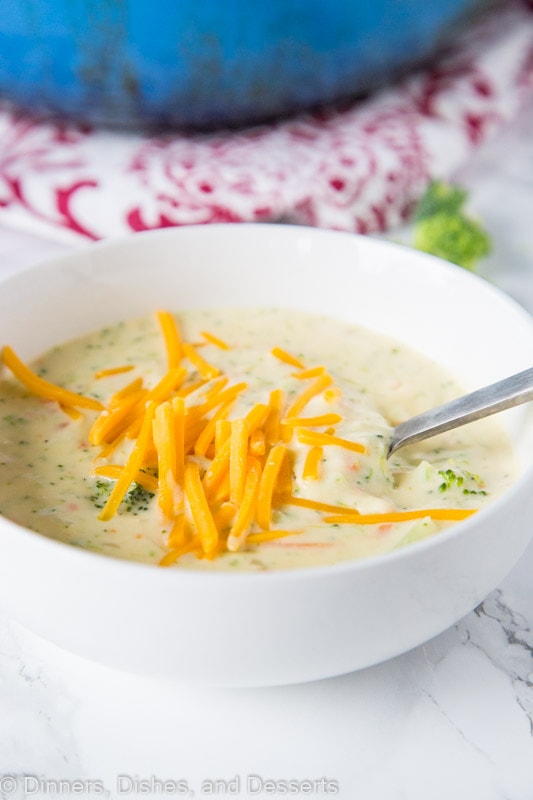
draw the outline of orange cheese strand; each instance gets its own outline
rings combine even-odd
[[[135,379],[112,395],[108,402],[108,409],[112,409],[121,405],[125,398],[140,391],[143,386],[143,379],[140,377]]]
[[[247,544],[258,544],[271,541],[293,535],[297,535],[303,532],[302,530],[292,530],[272,529],[260,532],[249,534],[246,539]]]
[[[324,366],[315,366],[315,367],[307,369],[302,370],[296,373],[292,373],[292,377],[302,380],[317,377],[325,373],[326,369]]]
[[[147,473],[139,470],[134,476],[133,481],[143,488],[153,493],[157,492],[158,486],[158,482],[156,477]],[[115,480],[119,479],[124,469],[123,465],[112,464],[95,467],[94,472],[95,475],[104,477],[110,479]]]
[[[159,566],[167,567],[175,563],[179,558],[187,553],[192,552],[201,553],[202,549],[202,546],[199,535],[195,535],[191,540],[180,547],[172,550],[163,556],[159,562]]]
[[[248,434],[252,433],[263,424],[269,412],[269,405],[258,403],[251,408],[245,416],[244,419],[248,427]]]
[[[212,381],[211,386],[207,385],[202,394],[207,401],[212,397],[220,393],[220,392],[227,384],[229,380],[227,376],[224,376]]]
[[[293,456],[291,453],[290,449],[287,449],[274,488],[274,495],[292,495],[293,487]]]
[[[235,400],[230,400],[229,402],[219,408],[215,414],[211,418],[205,426],[197,438],[194,444],[194,453],[197,455],[205,456],[215,436],[217,423],[226,418]]]
[[[354,516],[359,513],[354,509],[347,508],[344,506],[338,506],[302,497],[293,496],[285,493],[278,495],[277,499],[278,505],[293,505],[320,511],[341,514]]]
[[[207,342],[213,344],[223,350],[229,350],[230,346],[227,343],[211,333],[206,331],[202,331],[201,334]]]
[[[79,410],[71,406],[68,406],[61,404],[60,405],[61,410],[69,417],[74,420],[80,419],[84,415]]]
[[[116,483],[110,495],[106,504],[99,515],[99,519],[103,521],[109,520],[116,512],[127,490],[142,466],[144,457],[152,436],[152,423],[155,411],[156,404],[152,401],[147,404],[144,418],[139,435],[127,460],[122,473]]]
[[[235,516],[237,509],[233,503],[229,502],[223,502],[218,509],[218,510],[213,513],[213,517],[220,536],[229,532],[228,530],[227,530]]]
[[[187,397],[195,391],[205,385],[208,381],[203,377],[184,386],[177,391],[176,390],[176,395],[183,397]]]
[[[165,375],[161,379],[147,394],[146,401],[154,401],[158,403],[165,401],[175,390],[181,386],[187,375],[187,370],[183,367],[170,368]]]
[[[168,549],[176,549],[181,547],[187,543],[187,539],[186,518],[184,514],[180,512],[175,519],[171,529],[168,535],[167,543]]]
[[[80,407],[102,411],[103,406],[101,402],[93,398],[83,396],[60,387],[41,378],[20,360],[11,347],[5,345],[1,352],[1,359],[5,365],[30,392],[47,400],[55,401],[64,406]]]
[[[311,400],[331,385],[332,379],[330,375],[326,373],[321,375],[300,394],[286,412],[286,417],[297,417]]]
[[[214,489],[209,494],[209,501],[215,506],[220,503],[230,503],[230,482],[229,469],[222,474],[221,478],[217,483]],[[236,506],[233,502],[232,505]],[[228,466],[229,468],[229,461]]]
[[[144,407],[147,402],[161,403],[169,399],[172,394],[182,383],[187,375],[187,370],[183,367],[171,368],[154,387],[148,391],[145,397],[137,404],[137,413],[134,419],[126,431],[126,435],[133,439],[136,436],[140,428],[144,412]]]
[[[167,311],[159,311],[155,313],[161,329],[166,347],[168,369],[177,368],[180,364],[182,356],[182,347],[181,338],[176,320],[173,314]]]
[[[174,417],[174,439],[175,461],[175,473],[176,481],[179,486],[183,486],[185,458],[185,400],[181,397],[175,397],[172,401],[172,409]]]
[[[238,550],[245,541],[247,531],[252,521],[255,509],[256,500],[261,474],[261,466],[258,460],[251,455],[247,460],[247,472],[245,486],[241,503],[234,521],[231,527],[227,542],[227,547],[229,551],[234,552]]]
[[[280,427],[281,413],[284,397],[282,389],[276,389],[270,392],[269,401],[269,412],[264,425],[265,433],[265,438],[267,446],[271,446],[279,442],[280,438]]]
[[[211,379],[220,374],[220,370],[216,367],[210,364],[200,355],[192,344],[188,343],[183,343],[183,353],[203,378]]]
[[[203,479],[204,489],[208,494],[215,490],[223,478],[224,474],[229,471],[229,467],[231,448],[231,435],[224,443],[213,459],[210,465],[204,474]]]
[[[215,427],[215,455],[218,454],[221,448],[225,442],[229,439],[231,431],[231,424],[229,420],[225,419],[217,419]]]
[[[324,518],[327,523],[367,525],[407,521],[429,517],[436,520],[442,520],[457,521],[462,520],[476,513],[477,509],[434,508],[417,510],[392,512],[373,514],[357,514],[349,513],[339,514]]]
[[[342,420],[342,418],[339,414],[333,413],[325,413],[325,414],[309,417],[291,417],[287,418],[282,421],[283,425],[316,427],[336,424]]]
[[[211,404],[208,408],[212,408],[218,405],[224,404],[237,398],[237,396],[248,388],[248,384],[245,382],[240,382],[229,387],[210,396],[207,402]]]
[[[285,363],[296,367],[303,370],[305,367],[301,360],[293,356],[281,348],[275,347],[271,350],[271,354],[281,361]]]
[[[118,436],[112,441],[104,445],[99,453],[94,457],[93,462],[95,462],[103,459],[105,460],[110,458],[119,445],[125,438],[125,434],[121,434],[123,435]]]
[[[319,468],[321,460],[323,456],[323,448],[316,445],[311,447],[305,459],[302,476],[304,480],[317,480],[319,477]]]
[[[248,444],[249,428],[245,419],[241,419],[231,420],[230,451],[229,467],[230,481],[230,500],[239,505],[243,496],[246,474],[246,467],[248,451]]]
[[[124,365],[111,368],[104,369],[98,370],[93,377],[97,380],[107,377],[128,372],[134,369],[134,365]]]
[[[208,398],[203,402],[189,408],[187,412],[187,425],[202,418],[217,406],[225,404],[236,399],[239,394],[247,388],[247,384],[243,382],[232,386],[219,392],[214,393],[210,393]]]
[[[368,452],[365,445],[328,434],[309,430],[300,427],[296,432],[297,437],[300,442],[304,444],[324,446],[331,445],[339,446],[352,451],[364,454]]]
[[[256,520],[261,528],[266,529],[270,528],[272,503],[272,499],[277,479],[286,455],[287,448],[285,444],[278,444],[271,449],[268,455],[261,477],[258,493],[256,513]]]
[[[200,476],[198,464],[192,461],[187,461],[185,467],[184,482],[185,492],[192,518],[200,539],[202,547],[204,553],[208,555],[216,549],[219,539],[219,535],[204,490]]]
[[[158,472],[158,502],[163,515],[170,519],[174,517],[175,512],[179,510],[181,497],[177,494],[176,467],[175,432],[174,428],[175,417],[170,403],[167,401],[157,406],[153,423],[153,439],[157,450]]]
[[[185,417],[185,444],[184,449],[186,455],[192,453],[194,449],[194,446],[198,438],[202,433],[209,421],[204,418],[191,423],[188,421],[187,414]]]
[[[265,434],[262,429],[257,429],[253,431],[250,437],[249,445],[250,453],[253,455],[260,456],[264,455],[266,451],[266,447]]]
[[[123,433],[128,426],[133,420],[133,412],[139,408],[140,401],[146,398],[147,390],[140,390],[124,396],[121,402],[114,401],[110,401],[109,408],[102,411],[91,427],[88,437],[89,442],[94,445],[98,445],[104,442],[110,443]]]

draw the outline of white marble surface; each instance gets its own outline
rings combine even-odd
[[[100,796],[103,789],[112,797],[180,797],[179,784],[161,784],[166,780],[187,780],[196,797],[209,796],[200,790],[203,779],[229,780],[217,797],[339,797],[345,800],[527,800],[533,799],[533,544],[512,572],[484,603],[456,626],[416,650],[381,665],[340,678],[300,686],[259,690],[200,690],[119,673],[71,656],[19,629],[0,611],[0,776],[0,798]],[[484,274],[533,312],[533,107],[514,128],[480,152],[458,179],[471,190],[472,207],[483,215],[496,240],[494,255],[484,263]],[[0,214],[0,275],[8,274],[69,248],[22,232],[3,229]],[[246,775],[300,781],[300,792],[287,795],[247,791]],[[329,779],[329,792],[305,791],[304,779]],[[96,782],[81,796],[75,780]],[[132,791],[132,783],[120,775],[148,781]],[[24,775],[40,776],[41,783],[24,779]],[[56,788],[51,780],[71,781]],[[405,240],[409,232],[401,231],[396,237]],[[230,780],[240,777],[240,787]]]

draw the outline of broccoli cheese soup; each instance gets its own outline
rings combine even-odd
[[[0,384],[0,514],[40,534],[106,555],[175,568],[260,571],[325,565],[385,553],[433,535],[469,516],[508,487],[516,473],[511,446],[495,419],[483,420],[404,449],[386,459],[393,425],[464,392],[439,366],[407,348],[370,331],[328,318],[281,309],[219,309],[172,314],[167,311],[117,324],[52,349],[27,367],[8,345],[2,350],[3,369]]]

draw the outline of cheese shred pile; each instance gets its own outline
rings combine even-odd
[[[167,552],[159,563],[168,567],[188,552],[209,560],[224,552],[230,552],[301,532],[276,528],[276,510],[293,505],[314,509],[326,524],[377,524],[429,517],[442,520],[464,519],[475,511],[443,508],[365,515],[353,510],[293,495],[293,459],[291,441],[307,447],[301,478],[305,481],[318,481],[325,447],[341,447],[353,453],[366,454],[366,445],[335,436],[335,425],[343,419],[338,413],[305,414],[310,400],[321,395],[329,403],[342,395],[324,366],[307,367],[300,359],[275,346],[270,355],[297,370],[291,374],[303,384],[300,392],[288,403],[281,388],[272,389],[264,403],[255,403],[244,416],[235,416],[231,410],[248,389],[247,382],[231,383],[228,376],[201,355],[202,345],[209,344],[226,351],[232,347],[208,331],[201,333],[202,341],[194,343],[183,341],[175,316],[166,310],[156,312],[166,352],[166,373],[152,388],[146,387],[141,376],[130,381],[108,399],[107,403],[75,393],[40,378],[7,346],[2,349],[1,360],[31,393],[58,404],[73,420],[81,416],[80,410],[98,412],[89,432],[89,443],[98,449],[93,474],[108,479],[114,485],[98,519],[108,522],[115,514],[133,483],[157,495],[157,502],[168,533]],[[95,379],[130,372],[132,366],[119,366],[97,372]],[[126,452],[127,458],[117,458],[117,452]]]

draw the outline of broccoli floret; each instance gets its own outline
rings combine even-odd
[[[98,480],[94,483],[93,492],[88,498],[92,501],[96,508],[101,509],[103,508],[109,496],[112,486],[108,480]]]
[[[135,484],[134,488],[130,489],[122,502],[122,507],[128,512],[137,515],[139,512],[148,510],[151,501],[155,495],[153,493],[137,484]]]
[[[441,181],[433,181],[420,201],[414,215],[414,244],[416,248],[450,261],[465,268],[473,270],[480,259],[488,255],[491,249],[490,237],[480,224],[463,210],[467,195],[466,191],[458,187],[451,186]]]
[[[462,489],[463,495],[487,495],[487,491],[482,488],[484,485],[479,475],[475,475],[466,471],[462,473],[458,473],[451,469],[444,470],[439,470],[438,474],[442,481],[439,487],[439,492],[445,492],[449,489],[455,486],[459,488],[463,487],[466,479],[469,484]],[[470,488],[474,486],[476,488]]]
[[[139,485],[135,483],[132,488],[128,491],[123,499],[120,507],[122,511],[136,515],[140,512],[148,510],[151,501],[155,495],[151,492],[143,488]],[[109,480],[99,480],[94,483],[93,492],[89,497],[97,509],[102,509],[106,503],[113,487],[113,482]]]

